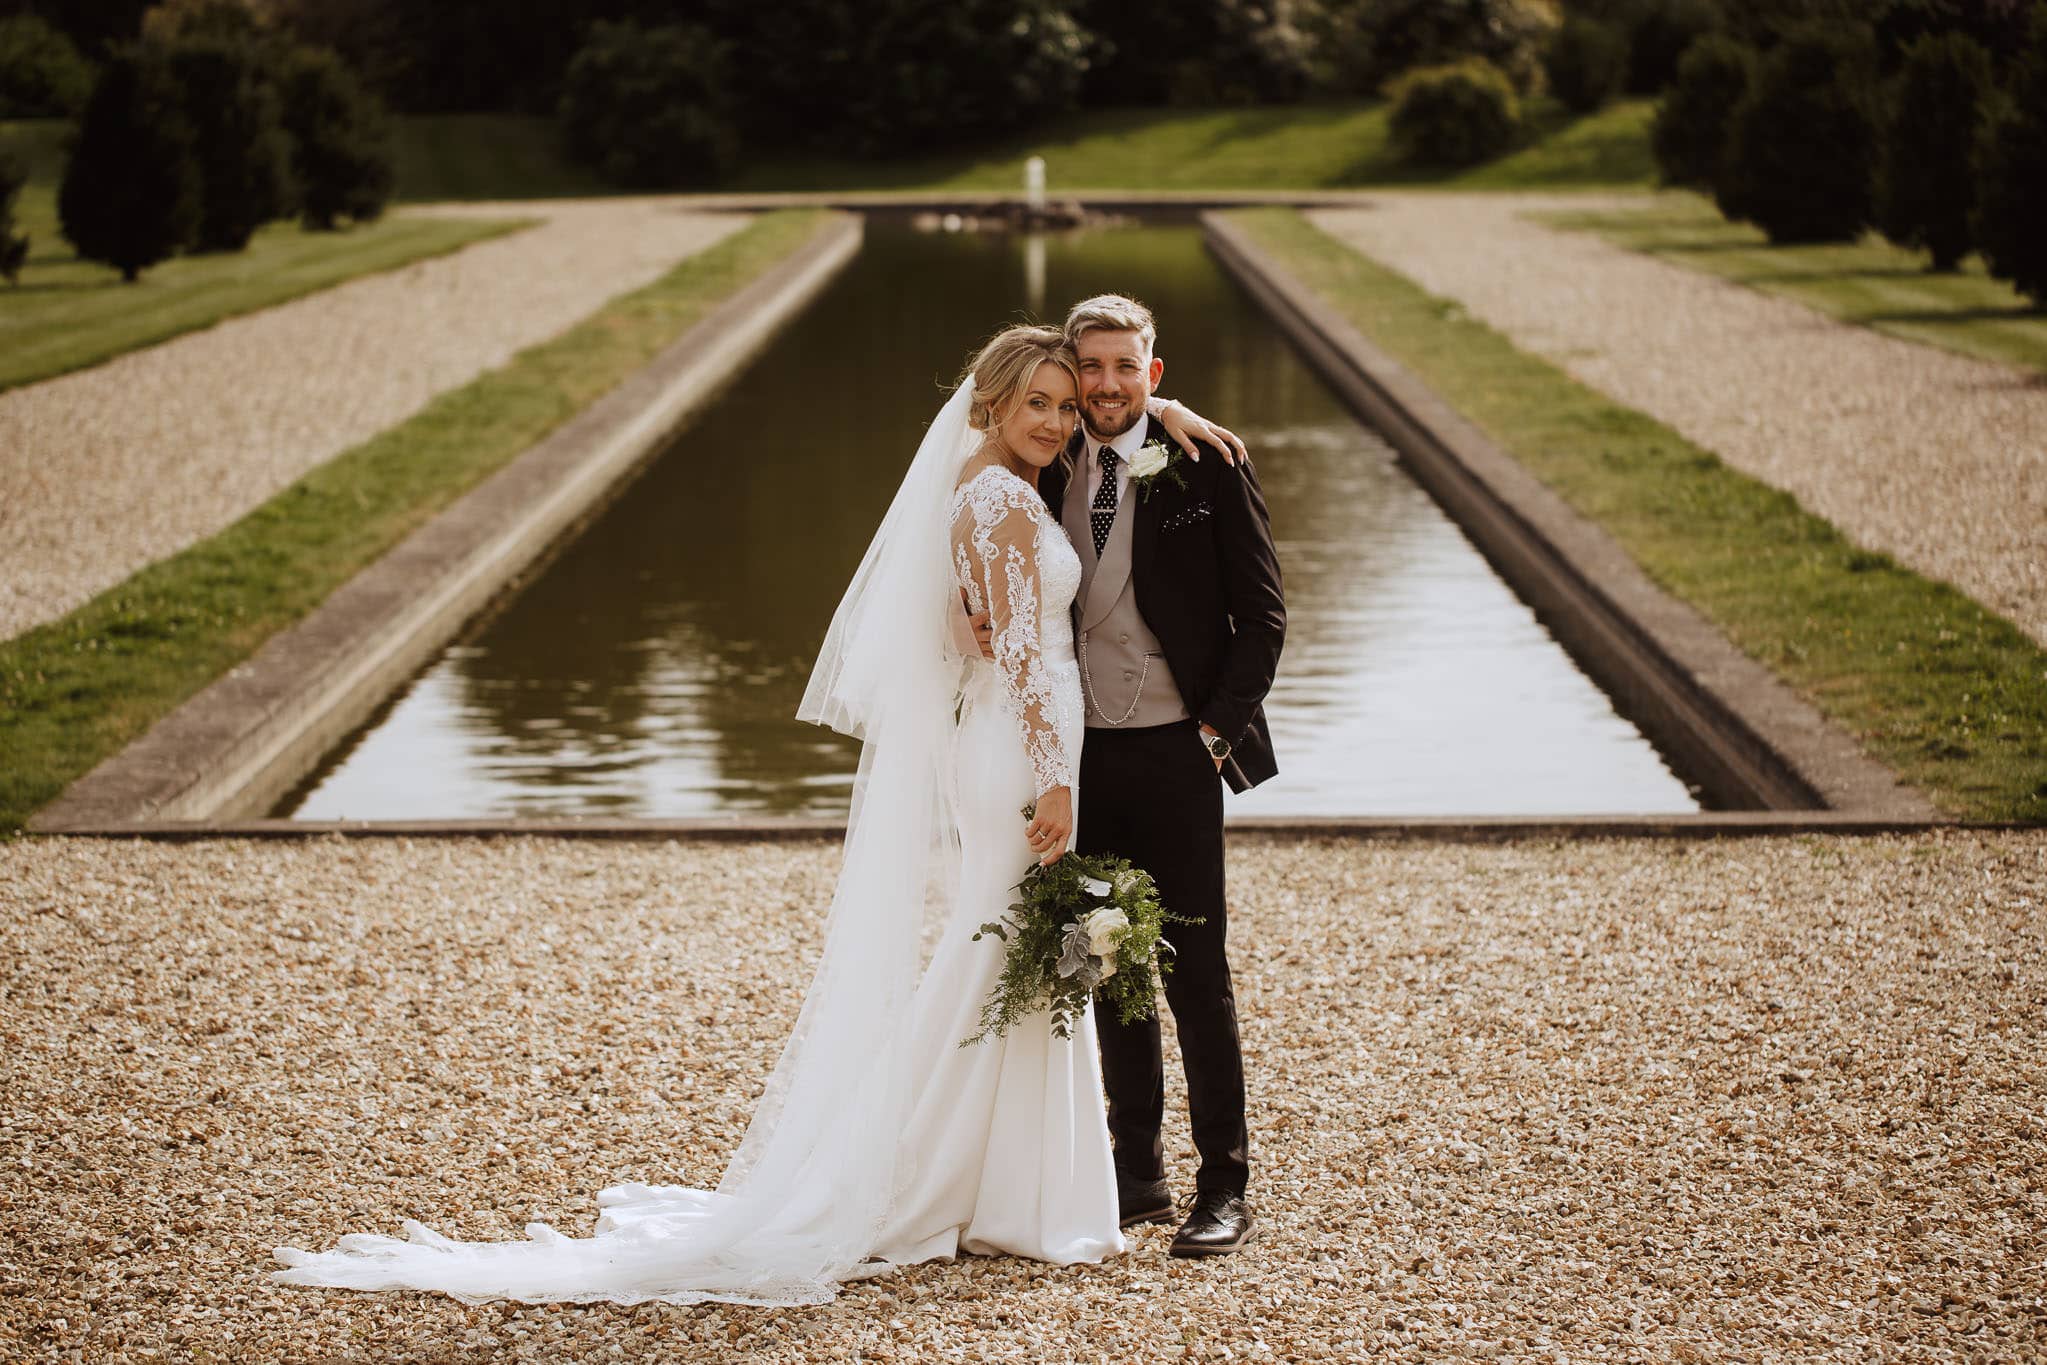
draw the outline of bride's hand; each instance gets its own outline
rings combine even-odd
[[[1234,466],[1238,462],[1251,463],[1244,443],[1231,431],[1202,417],[1179,400],[1169,400],[1166,410],[1158,416],[1161,423],[1194,461],[1198,462],[1201,456],[1195,442],[1202,441],[1218,447],[1226,464]]]
[[[1026,830],[1027,841],[1042,865],[1050,866],[1063,856],[1074,825],[1072,795],[1070,787],[1060,786],[1049,790],[1037,798],[1032,816]]]

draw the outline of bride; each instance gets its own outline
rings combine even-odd
[[[1071,543],[1036,491],[1038,473],[1065,452],[1078,415],[1077,361],[1057,328],[1011,327],[990,340],[932,424],[838,609],[797,715],[864,740],[840,872],[816,975],[740,1147],[714,1190],[628,1183],[602,1190],[595,1236],[577,1239],[532,1222],[524,1242],[461,1243],[407,1219],[404,1239],[353,1233],[324,1254],[279,1247],[277,1280],[296,1285],[440,1291],[465,1300],[726,1302],[773,1305],[826,1302],[839,1282],[958,1252],[1019,1255],[1061,1264],[1096,1261],[1124,1250],[1091,1010],[1061,1040],[1041,1014],[992,1041],[964,1047],[1002,963],[1002,943],[972,934],[1003,912],[1024,869],[1063,857],[1075,829],[1075,777],[1083,720],[1070,614],[1081,571]],[[994,662],[961,652],[954,624],[961,600],[992,619]],[[942,939],[920,975],[920,937],[927,901],[946,916]],[[1230,436],[1178,407],[1161,415],[1175,434]]]

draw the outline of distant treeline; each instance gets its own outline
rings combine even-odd
[[[2047,283],[2047,0],[687,0],[161,0],[0,0],[0,116],[77,115],[86,102],[77,160],[98,147],[106,173],[68,178],[103,190],[102,217],[124,237],[139,182],[177,158],[156,145],[177,131],[156,109],[180,104],[200,169],[197,224],[179,240],[218,250],[302,200],[313,225],[375,214],[389,188],[379,103],[404,112],[534,112],[557,116],[570,153],[624,188],[673,189],[716,185],[744,156],[798,150],[876,158],[984,142],[1080,107],[1277,105],[1319,96],[1387,96],[1394,140],[1414,162],[1450,167],[1496,157],[1524,139],[1536,98],[1587,113],[1622,92],[1662,96],[1654,143],[1666,180],[1710,191],[1724,210],[1784,242],[1849,240],[1873,225],[1950,269],[1972,249],[2037,300]],[[294,199],[290,165],[317,169],[319,143],[355,198]],[[291,53],[301,56],[298,153],[278,152],[270,105],[291,113]],[[135,55],[171,32],[200,43],[161,71]],[[76,244],[95,200],[67,194],[66,231]],[[0,274],[6,267],[8,177],[0,167]]]
[[[905,145],[965,141],[1083,104],[1200,106],[1284,102],[1322,95],[1377,94],[1388,81],[1415,67],[1483,56],[1529,93],[1552,35],[1567,14],[1582,14],[1614,28],[1628,50],[1626,86],[1642,94],[1663,89],[1684,46],[1714,27],[1753,45],[1784,25],[1817,18],[1869,22],[1893,59],[1923,31],[1959,27],[1991,49],[2017,41],[2019,0],[770,0],[361,0],[249,0],[250,8],[303,43],[334,49],[395,112],[555,112],[571,89],[576,55],[623,23],[685,57],[707,117],[724,117],[744,142],[884,155]],[[32,13],[69,38],[87,61],[99,61],[141,33],[148,0],[0,0],[0,17]]]

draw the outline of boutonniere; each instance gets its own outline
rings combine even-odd
[[[1130,471],[1133,482],[1143,500],[1147,499],[1158,480],[1162,478],[1168,479],[1183,492],[1186,488],[1184,477],[1178,466],[1187,458],[1181,450],[1155,438],[1143,445],[1130,459]]]

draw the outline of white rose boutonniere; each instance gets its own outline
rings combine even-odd
[[[1141,498],[1146,500],[1159,478],[1166,478],[1184,491],[1186,484],[1178,466],[1185,458],[1182,452],[1162,441],[1153,439],[1140,448],[1130,459],[1130,473]]]

